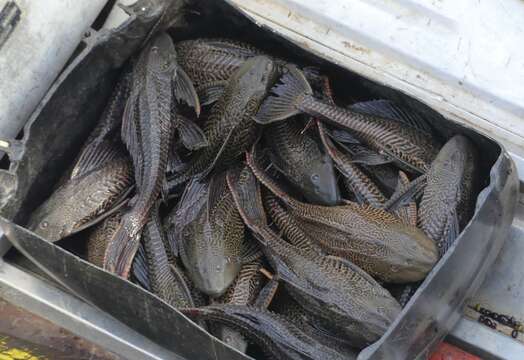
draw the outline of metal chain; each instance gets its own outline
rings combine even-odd
[[[470,308],[481,314],[479,317],[478,321],[496,330],[496,324],[491,320],[494,320],[502,325],[507,326],[513,329],[511,335],[513,338],[517,338],[519,332],[524,332],[524,327],[522,323],[518,321],[512,316],[497,313],[485,308],[480,306],[480,304],[476,304],[475,306],[467,306]]]
[[[493,329],[495,329],[497,328],[497,324],[494,321],[487,317],[483,315],[480,315],[478,319],[478,322],[483,324]]]

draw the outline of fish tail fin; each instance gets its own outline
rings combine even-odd
[[[118,228],[109,242],[104,255],[103,264],[103,268],[108,271],[116,274],[122,277],[127,278],[129,275],[133,260],[139,245],[141,227],[136,224],[140,224],[134,220],[132,212],[124,215]]]
[[[312,89],[304,75],[299,69],[292,65],[288,65],[283,69],[287,70],[281,78],[279,83],[272,88],[272,95],[267,97],[261,106],[258,113],[255,118],[255,121],[261,124],[267,124],[286,119],[301,112],[300,106],[304,97],[312,94]]]

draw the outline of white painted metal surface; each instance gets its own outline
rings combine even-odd
[[[520,175],[524,177],[524,112],[524,48],[520,45],[524,36],[524,2],[519,0],[490,1],[480,0],[360,0],[340,1],[318,0],[228,0],[260,24],[269,26],[278,33],[294,41],[318,55],[379,83],[393,87],[425,103],[449,118],[476,129],[501,141],[514,156]]]
[[[60,0],[33,1],[28,0],[0,0],[0,11],[9,2],[14,2],[20,11],[19,21],[4,44],[0,48],[0,116],[0,138],[15,138],[25,123],[80,42],[83,36],[100,12],[107,0],[96,0],[82,1]]]
[[[113,7],[104,23],[103,28],[108,29],[112,29],[117,27],[125,22],[129,17],[129,16],[122,7],[130,6],[134,5],[138,0],[118,0]]]

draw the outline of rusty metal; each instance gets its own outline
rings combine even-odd
[[[0,299],[0,359],[35,359],[41,360],[45,359],[56,360],[66,359],[117,360],[124,359],[82,338],[51,322],[33,314],[6,301]]]

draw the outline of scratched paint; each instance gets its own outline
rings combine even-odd
[[[10,345],[9,337],[2,337],[0,340],[0,360],[49,360],[47,356],[37,355],[35,349],[15,347]]]

